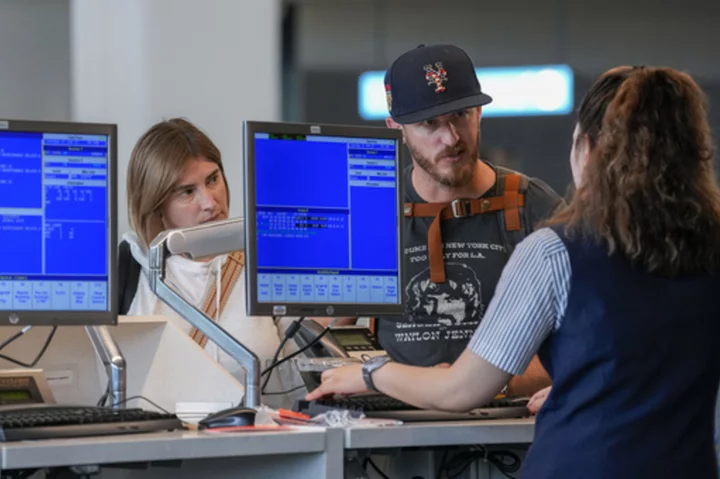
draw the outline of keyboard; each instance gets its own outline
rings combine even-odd
[[[413,421],[427,421],[522,418],[530,415],[527,406],[529,398],[523,397],[497,398],[484,406],[467,412],[460,413],[429,410],[423,410],[388,396],[377,394],[364,394],[351,396],[335,396],[312,401],[298,400],[295,406],[295,411],[303,413],[313,417],[331,410],[348,410],[352,416],[358,417],[362,414],[369,418],[381,418],[394,419],[408,422]]]
[[[100,407],[47,405],[0,406],[0,442],[98,436],[140,433],[183,429],[183,425],[176,415],[144,410],[139,408],[119,409]]]

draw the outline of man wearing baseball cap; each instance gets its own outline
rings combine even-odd
[[[393,361],[419,366],[433,366],[453,363],[462,353],[484,315],[504,267],[515,246],[565,202],[543,181],[503,167],[493,165],[479,157],[480,127],[483,106],[492,102],[491,96],[483,92],[471,60],[463,50],[453,45],[421,45],[397,58],[385,74],[385,90],[390,117],[386,121],[387,127],[401,129],[413,162],[404,170],[405,196],[405,258],[408,282],[404,288],[409,307],[404,317],[374,317],[374,329],[380,343]],[[550,384],[550,379],[536,357],[523,377],[514,378],[508,386],[508,393],[516,395],[531,395]],[[354,322],[355,318],[345,318],[343,323]]]
[[[388,127],[401,129],[413,162],[405,170],[405,257],[408,281],[405,290],[408,301],[407,315],[402,318],[376,318],[375,327],[379,342],[393,360],[408,364],[428,366],[454,362],[463,351],[483,316],[513,247],[564,202],[545,182],[508,169],[493,165],[479,158],[480,122],[483,106],[492,102],[492,97],[482,91],[472,61],[462,49],[451,45],[422,45],[398,57],[386,72],[385,87],[390,117],[386,121]],[[531,369],[525,376],[514,379],[510,386],[511,392],[530,395],[550,383],[543,369]]]

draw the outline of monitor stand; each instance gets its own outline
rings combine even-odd
[[[240,405],[249,408],[258,408],[261,404],[260,371],[260,362],[257,355],[200,310],[191,304],[166,282],[166,258],[173,254],[186,256],[195,259],[204,258],[244,248],[245,237],[244,219],[238,218],[202,224],[193,227],[162,231],[152,242],[149,249],[150,273],[148,277],[151,290],[156,294],[158,298],[174,310],[181,317],[195,327],[222,350],[241,365],[245,371],[244,395]]]
[[[117,326],[106,327],[110,334],[129,362],[127,370],[126,399],[127,407],[154,408],[151,404],[137,397],[147,398],[166,410],[180,414],[206,414],[238,404],[245,393],[242,383],[230,373],[192,339],[174,320],[165,316],[119,316]]]
[[[126,362],[120,349],[108,330],[107,326],[87,326],[86,331],[95,351],[105,368],[109,383],[109,389],[107,393],[110,399],[111,407],[121,409],[126,408],[127,386],[127,379]]]

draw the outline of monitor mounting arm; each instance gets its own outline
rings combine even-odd
[[[193,227],[170,230],[160,233],[150,245],[149,263],[150,273],[149,282],[151,290],[163,301],[243,367],[245,371],[245,383],[244,406],[253,408],[260,407],[260,363],[258,357],[218,324],[197,308],[190,304],[165,282],[167,257],[174,254],[183,255],[192,259],[199,259],[243,249],[245,245],[245,236],[244,219],[239,218],[208,223]]]
[[[126,409],[127,374],[126,367],[126,362],[122,353],[107,327],[108,326],[86,326],[86,331],[98,356],[105,367],[109,382],[109,389],[105,392],[110,396],[111,402],[111,407],[118,409]]]

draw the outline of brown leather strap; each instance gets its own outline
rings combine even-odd
[[[441,228],[441,220],[471,216],[497,211],[504,211],[507,231],[512,231],[521,229],[519,208],[525,205],[525,196],[519,193],[520,179],[519,174],[506,174],[505,179],[505,186],[503,196],[473,199],[458,199],[448,203],[404,203],[404,217],[435,217],[428,230],[428,253],[431,281],[435,283],[442,283],[446,281],[443,252]]]
[[[521,229],[520,214],[519,207],[524,206],[524,196],[519,194],[520,180],[520,176],[516,174],[508,174],[505,178],[504,203],[505,221],[507,231],[516,231]]]
[[[442,219],[458,218],[467,216],[471,216],[492,211],[498,211],[505,208],[504,197],[491,197],[492,198],[469,199],[461,199],[455,200],[449,203],[405,203],[404,208],[404,215],[407,217],[413,216],[420,217],[436,217],[439,213]]]
[[[368,328],[371,334],[376,335],[376,318],[374,317],[369,317]]]
[[[221,315],[228,300],[235,284],[245,263],[244,251],[236,251],[229,255],[221,270],[220,287],[220,298],[219,311],[218,313],[217,294],[218,288],[211,286],[208,291],[203,302],[202,311],[209,317],[214,320]],[[208,338],[194,326],[189,333],[190,337],[202,348],[205,348]]]

